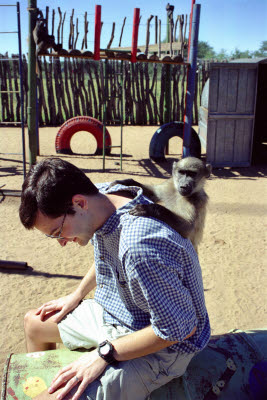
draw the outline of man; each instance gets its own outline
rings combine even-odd
[[[80,399],[141,400],[147,398],[152,391],[184,373],[192,357],[206,346],[210,336],[209,320],[205,305],[201,271],[197,256],[190,242],[182,237],[167,225],[155,219],[138,217],[128,213],[137,204],[151,202],[142,195],[142,189],[117,185],[109,189],[109,184],[101,184],[96,187],[83,172],[71,164],[58,158],[49,158],[32,167],[23,184],[20,209],[20,220],[27,229],[35,228],[52,238],[56,238],[62,247],[72,241],[84,246],[91,240],[94,247],[95,262],[74,292],[66,297],[51,301],[28,313],[25,318],[25,332],[28,352],[55,349],[55,343],[62,342],[70,349],[83,348],[91,349],[74,362],[58,372],[47,392],[39,396],[38,399],[62,399],[68,394],[74,400]],[[82,300],[96,286],[95,299]]]

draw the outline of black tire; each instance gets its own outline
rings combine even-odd
[[[165,156],[165,149],[167,146],[169,140],[173,137],[177,136],[183,139],[183,130],[184,122],[179,122],[173,121],[175,122],[168,123],[161,126],[154,134],[150,142],[149,152],[149,156],[152,160],[157,162],[166,161]],[[191,142],[189,150],[190,150],[190,156],[198,158],[201,158],[201,145],[199,137],[196,131],[191,127]]]

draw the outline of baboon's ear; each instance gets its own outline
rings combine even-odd
[[[174,172],[177,167],[178,162],[175,162],[174,160],[172,168],[172,172]]]
[[[211,164],[206,164],[206,172],[205,177],[208,178],[210,177],[212,171],[212,167]]]

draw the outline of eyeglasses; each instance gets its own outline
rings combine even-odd
[[[67,213],[65,213],[63,219],[60,229],[59,234],[57,235],[50,235],[46,234],[46,238],[47,237],[54,239],[63,240],[67,239],[61,236],[61,235],[63,228],[63,227]]]

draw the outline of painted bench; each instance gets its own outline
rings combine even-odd
[[[194,357],[183,377],[176,379],[155,391],[150,395],[150,400],[212,400],[218,398],[222,400],[260,400],[267,399],[267,328],[258,330],[244,331],[235,330],[224,335],[212,336],[208,346],[200,353]],[[7,359],[3,378],[1,400],[28,400],[35,397],[49,386],[52,379],[61,367],[73,361],[80,356],[81,352],[64,349],[58,350],[23,354],[10,354]]]

